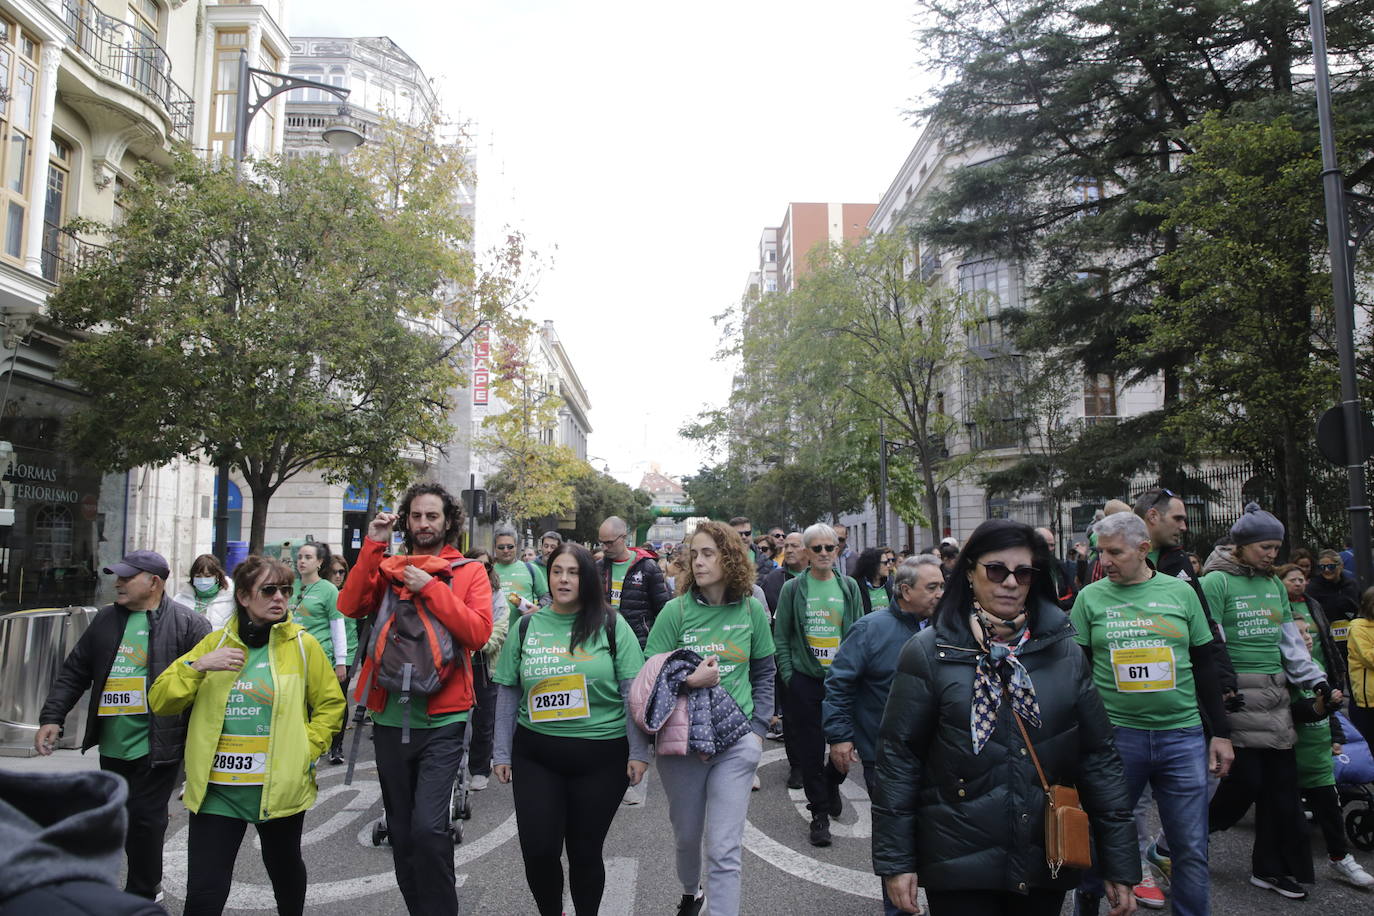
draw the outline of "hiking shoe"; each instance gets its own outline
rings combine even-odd
[[[1143,870],[1144,878],[1133,890],[1134,896],[1138,905],[1144,907],[1152,909],[1162,909],[1165,903],[1165,895],[1156,883],[1153,874],[1147,865]]]
[[[831,845],[832,841],[829,825],[829,818],[824,814],[815,814],[811,820],[809,834],[809,841],[812,846],[821,847],[827,847]]]
[[[843,804],[839,784],[835,784],[830,787],[830,793],[828,801],[828,812],[831,817],[839,817],[843,809]]]
[[[1150,844],[1146,852],[1146,861],[1157,869],[1166,880],[1171,880],[1171,857],[1159,851],[1158,846],[1158,840]]]
[[[786,785],[788,789],[801,789],[803,785],[802,769],[798,766],[794,766],[789,769],[789,774]]]
[[[704,896],[699,895],[683,894],[677,912],[677,916],[698,916],[704,904]]]
[[[488,787],[490,778],[486,775],[472,775],[470,780],[469,787],[472,791],[481,791]]]
[[[1355,860],[1351,854],[1347,854],[1342,860],[1329,860],[1329,867],[1339,879],[1355,887],[1365,889],[1374,887],[1374,878]]]
[[[1249,879],[1250,883],[1257,887],[1270,890],[1288,899],[1301,900],[1308,896],[1307,890],[1289,876],[1261,877],[1252,874]]]

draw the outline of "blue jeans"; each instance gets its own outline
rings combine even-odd
[[[1133,806],[1149,782],[1165,835],[1168,839],[1172,862],[1171,875],[1171,897],[1173,913],[1183,916],[1206,916],[1210,911],[1210,880],[1208,868],[1208,822],[1207,743],[1201,726],[1155,731],[1116,726],[1116,746],[1122,760],[1130,799]]]

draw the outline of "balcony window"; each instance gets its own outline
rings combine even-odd
[[[212,95],[212,114],[209,140],[212,156],[232,157],[233,153],[237,104],[239,56],[241,50],[247,47],[248,33],[246,29],[220,29],[215,34],[215,62]]]
[[[3,138],[3,185],[0,189],[4,218],[3,256],[14,261],[21,261],[24,255],[26,218],[30,202],[32,135],[36,100],[38,43],[11,21],[0,19],[0,134]]]
[[[42,257],[42,273],[47,280],[56,280],[61,253],[62,237],[60,231],[66,221],[67,203],[72,153],[70,145],[54,135],[51,142],[51,150],[48,168],[44,218],[45,224]]]
[[[1003,311],[1019,306],[1021,301],[1019,272],[1011,265],[994,258],[959,265],[959,291],[973,298],[980,318],[969,333],[969,343],[971,347],[992,348],[1003,344],[1007,340],[1001,315]]]
[[[1115,419],[1117,415],[1115,380],[1114,375],[1109,373],[1099,373],[1085,375],[1084,400],[1084,415],[1087,424],[1092,425],[1103,421],[1108,418]]]

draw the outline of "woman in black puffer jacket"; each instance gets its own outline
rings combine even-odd
[[[896,905],[915,913],[918,880],[924,886],[933,916],[996,913],[1059,914],[1065,892],[1079,883],[1080,873],[1069,868],[1052,875],[1045,858],[1043,790],[1002,690],[1009,689],[1050,783],[1076,786],[1090,819],[1098,868],[1105,878],[1114,916],[1134,911],[1132,887],[1142,879],[1132,811],[1112,729],[1067,616],[1055,605],[1046,544],[1028,525],[992,519],[977,528],[959,556],[932,626],[911,639],[902,651],[880,730],[873,849],[874,866]],[[990,714],[971,722],[975,701]]]

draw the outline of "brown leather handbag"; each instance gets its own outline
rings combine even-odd
[[[1007,704],[1018,727],[1033,762],[1046,797],[1045,818],[1045,852],[1051,878],[1056,880],[1062,867],[1086,869],[1092,865],[1092,847],[1089,819],[1081,806],[1076,788],[1062,785],[1049,785],[1024,724],[1007,697]]]

